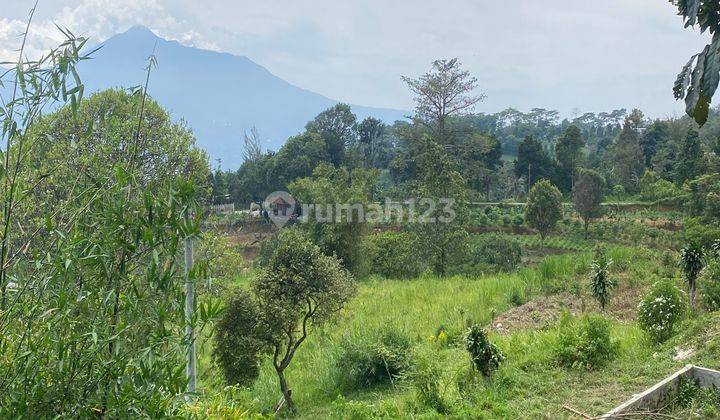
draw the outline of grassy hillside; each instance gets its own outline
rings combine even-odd
[[[702,315],[685,321],[683,332],[663,345],[655,345],[647,339],[634,322],[635,297],[658,278],[674,272],[674,266],[663,261],[661,253],[616,245],[608,250],[615,262],[612,274],[622,283],[606,314],[612,321],[612,337],[620,342],[619,357],[606,367],[593,370],[558,367],[554,352],[559,331],[556,320],[559,310],[542,310],[542,303],[549,295],[575,313],[599,311],[589,295],[587,273],[591,255],[587,252],[549,256],[536,265],[512,273],[473,278],[455,277],[443,279],[428,276],[404,281],[373,278],[360,283],[358,295],[333,323],[313,332],[290,366],[288,377],[301,418],[400,418],[441,416],[437,407],[423,403],[419,397],[415,378],[419,371],[432,372],[445,415],[461,418],[560,418],[569,416],[563,404],[592,415],[599,415],[688,362],[714,368],[720,367],[717,316]],[[202,392],[206,393],[190,411],[201,417],[243,418],[253,413],[269,413],[279,397],[275,375],[269,363],[264,366],[260,378],[251,389],[224,388],[219,370],[212,366],[207,344],[201,352]],[[369,343],[390,331],[411,341],[409,353],[414,368],[396,380],[380,385],[348,389],[342,385],[351,373],[337,365],[346,343]],[[492,326],[491,338],[508,358],[488,387],[472,378],[470,360],[461,343],[461,336],[471,322]],[[674,361],[675,347],[693,348],[693,342],[707,342],[690,359]],[[493,319],[501,320],[508,311],[529,322],[514,322],[508,329],[496,328]],[[621,309],[629,304],[630,310]]]

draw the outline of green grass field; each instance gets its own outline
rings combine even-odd
[[[612,318],[612,337],[620,342],[620,355],[606,367],[591,371],[559,367],[553,356],[559,330],[555,322],[547,322],[543,327],[529,330],[518,329],[503,335],[491,332],[491,338],[508,357],[489,386],[468,379],[471,368],[469,357],[459,341],[470,321],[486,325],[496,316],[514,307],[519,296],[523,301],[562,291],[577,300],[590,301],[587,271],[591,256],[587,250],[572,254],[549,256],[536,265],[523,268],[516,272],[475,278],[455,277],[442,279],[430,276],[404,281],[374,278],[360,282],[357,295],[333,322],[312,331],[310,338],[300,349],[288,370],[288,380],[301,418],[564,418],[572,415],[562,407],[566,405],[590,415],[599,415],[687,363],[693,363],[712,368],[720,368],[720,329],[717,315],[699,315],[684,321],[681,333],[662,345],[651,343],[632,320]],[[348,391],[340,387],[341,372],[336,367],[340,344],[343,340],[360,340],[388,330],[399,331],[412,339],[412,363],[434,365],[438,390],[447,409],[442,415],[434,408],[420,402],[411,378],[401,378],[389,384]],[[275,374],[269,362],[265,364],[260,377],[251,389],[228,388],[223,385],[221,372],[211,363],[210,346],[208,342],[200,350],[201,384],[199,401],[188,410],[197,417],[242,418],[270,414],[280,395]],[[613,275],[622,281],[643,289],[673,268],[664,267],[658,252],[614,245],[608,251],[615,262]],[[690,359],[674,361],[675,346],[694,347],[697,351]],[[431,340],[441,329],[445,331],[446,341]]]

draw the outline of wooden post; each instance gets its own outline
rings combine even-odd
[[[185,331],[188,342],[186,372],[186,376],[188,379],[188,385],[187,392],[194,393],[196,389],[196,354],[195,337],[192,322],[192,317],[194,313],[195,302],[195,286],[190,274],[192,269],[194,260],[192,239],[189,237],[184,238],[184,255],[185,265],[184,269],[185,279],[185,318],[186,324]],[[188,222],[190,218],[186,216]]]

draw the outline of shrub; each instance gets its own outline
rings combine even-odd
[[[609,301],[612,290],[616,285],[614,280],[610,277],[608,269],[612,263],[612,259],[606,257],[604,249],[598,247],[595,252],[595,257],[591,264],[591,275],[592,295],[599,303],[603,311]]]
[[[226,382],[231,385],[249,385],[259,376],[259,365],[258,356],[264,344],[257,339],[257,333],[259,314],[257,305],[250,293],[244,290],[239,290],[231,299],[222,317],[217,324],[214,338],[213,357],[223,373]]]
[[[525,219],[529,226],[538,230],[541,238],[541,246],[544,246],[544,241],[547,235],[556,225],[561,220],[563,215],[562,204],[562,195],[555,185],[546,180],[539,180],[532,188],[528,196],[526,208]]]
[[[611,328],[610,322],[603,317],[592,315],[585,315],[579,320],[574,320],[568,312],[564,312],[560,321],[560,330],[556,350],[556,358],[561,365],[574,368],[583,368],[590,370],[601,367],[615,358],[619,350],[619,343],[612,341],[610,336]]]
[[[520,264],[522,257],[522,249],[520,244],[517,240],[500,235],[494,234],[484,234],[471,236],[469,260],[458,266],[452,271],[461,273],[475,275],[486,272],[509,271],[515,270]]]
[[[444,368],[437,362],[437,355],[433,352],[428,354],[419,353],[415,360],[411,374],[412,381],[418,402],[422,405],[433,409],[441,414],[449,414],[451,405],[445,395],[446,388],[443,383]]]
[[[464,339],[465,347],[470,355],[474,366],[477,371],[481,373],[486,380],[490,378],[492,374],[504,361],[505,357],[497,346],[489,341],[487,334],[478,324],[473,324],[467,332]]]
[[[679,262],[680,268],[687,283],[690,297],[690,304],[694,309],[695,299],[695,295],[697,283],[697,278],[705,264],[704,250],[700,246],[693,244],[681,249],[681,256]]]
[[[717,259],[712,259],[701,273],[699,283],[701,285],[702,299],[703,306],[710,311],[715,311],[720,310],[720,261]]]
[[[413,278],[421,274],[428,267],[419,253],[419,248],[416,236],[412,234],[403,232],[384,232],[370,235],[364,239],[362,247],[369,273],[380,275],[387,278]]]
[[[711,247],[714,242],[720,238],[720,225],[715,222],[710,222],[698,217],[686,218],[684,221],[684,235],[687,242],[698,244],[704,247]]]
[[[638,322],[641,328],[649,334],[652,339],[658,342],[662,342],[672,336],[674,327],[682,318],[685,313],[686,305],[683,292],[670,281],[662,281],[654,284],[651,291],[643,298],[638,307]]]
[[[377,334],[369,338],[359,337],[354,340],[346,339],[340,344],[340,353],[336,361],[336,370],[341,376],[339,380],[341,389],[349,390],[391,383],[398,378],[410,368],[412,360],[411,354],[412,342],[408,335],[395,329],[389,329],[378,335]]]

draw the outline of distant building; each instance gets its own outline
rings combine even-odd
[[[281,197],[276,197],[270,204],[271,209],[274,216],[289,217],[289,211],[292,206],[293,205],[289,203]]]

